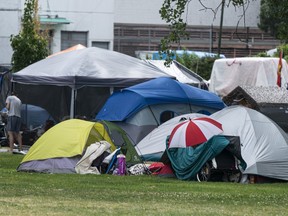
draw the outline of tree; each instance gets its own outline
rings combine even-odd
[[[40,26],[38,16],[38,0],[26,0],[25,3],[24,14],[22,20],[22,26],[19,34],[15,36],[12,34],[10,38],[11,46],[14,52],[13,53],[11,63],[12,61],[12,71],[15,72],[20,70],[35,62],[36,62],[48,56],[48,42],[44,35],[40,34]]]
[[[182,17],[184,13],[186,8],[192,0],[164,0],[161,8],[159,12],[162,19],[168,23],[170,28],[170,34],[162,39],[160,45],[161,53],[166,54],[167,58],[166,65],[170,64],[175,54],[172,50],[173,45],[180,46],[181,39],[188,39],[189,37],[186,32],[186,28],[187,24]],[[226,2],[229,7],[230,3],[234,6],[240,6],[249,3],[250,0],[227,0]],[[207,9],[211,10],[216,14],[219,8],[221,7],[226,3],[222,0],[216,9],[210,8],[203,4],[202,0],[198,0],[203,7],[203,9]],[[221,36],[220,39],[221,41]]]
[[[258,25],[259,28],[267,32],[269,32],[275,37],[283,42],[288,42],[288,1],[286,0],[261,0],[260,15],[260,22]]]

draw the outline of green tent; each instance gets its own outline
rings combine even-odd
[[[116,147],[121,147],[121,153],[125,155],[126,157],[126,162],[128,166],[131,165],[138,164],[136,163],[141,163],[142,161],[141,157],[138,154],[135,148],[124,130],[116,124],[109,121],[103,121],[105,120],[99,122],[104,125],[106,130],[111,138]]]

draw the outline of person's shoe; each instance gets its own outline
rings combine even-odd
[[[18,152],[24,155],[26,155],[28,153],[26,152],[22,150]]]

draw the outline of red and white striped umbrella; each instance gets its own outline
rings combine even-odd
[[[212,137],[212,136],[217,135],[223,132],[221,123],[218,122],[208,117],[199,117],[201,118],[196,118],[179,123],[172,131],[169,138],[169,148],[185,148],[189,146],[195,146],[201,144],[205,142]]]

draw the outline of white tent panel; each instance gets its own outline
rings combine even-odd
[[[177,80],[182,83],[190,84],[196,86],[201,86],[201,82],[204,83],[204,79],[194,72],[185,67],[179,63],[173,60],[169,66],[165,66],[165,60],[144,60],[150,64],[155,66],[166,73],[172,76],[176,77]]]

